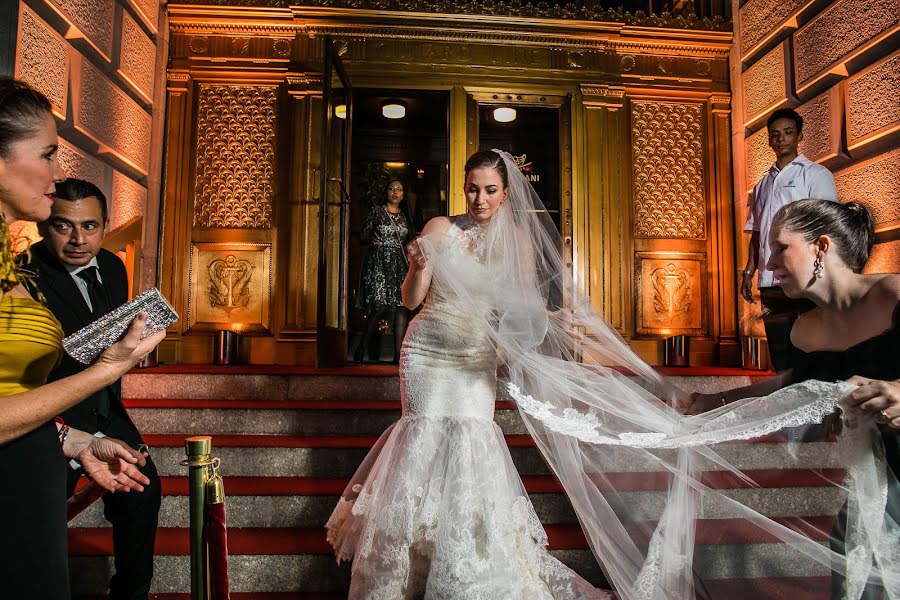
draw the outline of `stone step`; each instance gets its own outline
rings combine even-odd
[[[397,367],[362,366],[331,369],[317,369],[296,367],[256,366],[215,367],[209,366],[174,365],[153,368],[132,370],[123,379],[123,398],[167,398],[239,400],[263,399],[268,400],[307,400],[311,399],[354,400],[395,400],[401,396]],[[712,392],[744,386],[772,375],[768,373],[726,368],[658,368],[674,385],[689,391]]]
[[[246,530],[232,529],[229,533],[229,575],[233,592],[338,592],[346,590],[349,583],[349,570],[346,564],[338,566],[330,555],[321,530],[287,529]],[[760,578],[828,578],[827,570],[800,555],[785,544],[749,543],[734,545],[699,545],[696,551],[695,565],[701,577],[712,586],[730,584],[761,585]],[[71,569],[79,574],[75,594],[103,593],[111,568],[111,534],[105,530],[70,529]],[[186,529],[160,529],[157,542],[153,591],[168,593],[189,591],[188,533]],[[603,575],[592,554],[587,550],[579,528],[575,526],[547,527],[551,553],[595,585],[604,586]],[[715,598],[730,598],[734,596],[716,595]]]
[[[221,473],[226,476],[263,477],[350,477],[376,440],[377,436],[222,435],[213,435],[214,454],[222,459]],[[836,469],[841,467],[842,442],[814,442],[795,444],[773,441],[722,444],[718,447],[719,455],[739,470],[777,470],[785,468],[784,458],[789,450],[793,453],[790,467],[798,469]],[[179,463],[185,458],[184,447],[185,434],[145,434],[144,438],[151,448],[160,475],[182,475],[187,471]],[[514,462],[521,475],[549,474],[549,470],[535,447],[534,441],[529,435],[507,434],[505,438]],[[645,467],[635,465],[628,449],[609,448],[605,467],[611,472],[634,473]],[[672,451],[660,451],[659,455],[669,460],[675,459]],[[707,470],[719,470],[713,465],[706,465]],[[752,444],[753,450],[748,452],[747,443]]]
[[[140,431],[149,433],[212,434],[261,434],[307,436],[378,436],[401,416],[400,400],[211,400],[189,399],[142,399],[124,400],[129,414]],[[497,401],[494,420],[505,433],[524,435],[527,431],[514,404],[509,401]]]

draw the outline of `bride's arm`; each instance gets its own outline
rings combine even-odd
[[[407,246],[409,261],[409,268],[401,289],[402,302],[407,309],[413,310],[419,306],[424,300],[430,287],[432,278],[432,270],[427,264],[427,258],[422,251],[418,239],[411,241]],[[423,229],[422,236],[445,233],[449,227],[451,222],[447,217],[437,217],[430,220]]]

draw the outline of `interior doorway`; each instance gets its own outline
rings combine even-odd
[[[385,281],[374,285],[396,286],[400,270],[391,266],[383,251],[380,257],[388,261],[388,267],[379,266],[371,240],[364,237],[367,218],[382,216],[389,183],[403,188],[402,208],[410,237],[414,237],[431,217],[448,214],[449,122],[449,92],[404,90],[354,89],[354,104],[351,165],[351,189],[349,252],[349,282],[350,341],[348,357],[353,362],[378,363],[395,362],[404,324],[390,311],[376,308],[371,291],[362,283],[365,275],[369,282],[385,277]],[[379,268],[389,272],[374,275],[372,270]]]

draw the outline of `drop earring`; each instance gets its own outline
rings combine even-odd
[[[822,279],[824,276],[824,266],[823,262],[820,257],[817,256],[814,262],[814,274],[817,279]]]

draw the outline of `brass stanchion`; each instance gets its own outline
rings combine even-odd
[[[208,548],[204,535],[207,485],[210,475],[210,465],[214,464],[211,456],[212,441],[210,436],[196,436],[185,439],[185,446],[187,457],[181,464],[189,467],[190,538],[191,600],[209,600],[209,588]]]

